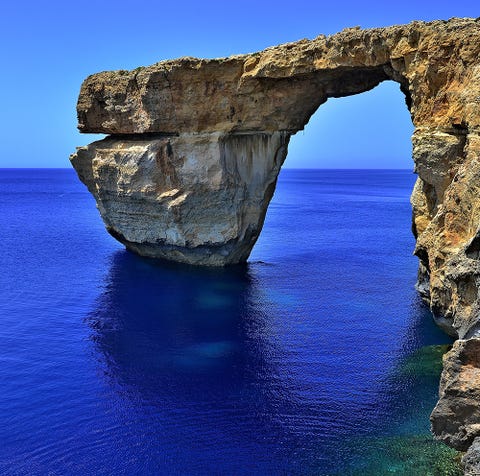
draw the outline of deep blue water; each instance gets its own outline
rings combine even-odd
[[[451,342],[436,328],[414,289],[417,261],[412,255],[414,241],[410,231],[411,209],[408,200],[416,177],[409,171],[283,171],[261,235],[247,266],[219,269],[201,269],[155,262],[132,255],[106,233],[91,198],[72,170],[0,170],[0,474],[108,474],[123,475],[188,474],[194,475],[309,474],[324,475],[367,474],[374,462],[389,470],[402,458],[389,453],[390,441],[410,443],[412,437],[429,435],[428,417],[437,397],[438,371],[429,368],[430,345]]]

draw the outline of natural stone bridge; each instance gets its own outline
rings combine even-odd
[[[420,261],[418,288],[431,308],[438,324],[451,334],[460,337],[447,357],[441,384],[440,400],[431,418],[435,434],[457,449],[466,450],[480,433],[480,339],[478,286],[480,273],[480,20],[454,19],[368,30],[348,29],[334,35],[277,46],[258,53],[211,60],[182,58],[131,71],[102,72],[84,80],[77,106],[80,132],[111,134],[105,139],[78,149],[71,159],[79,176],[94,196],[108,231],[128,248],[142,255],[202,265],[224,265],[245,261],[259,235],[291,135],[302,129],[319,106],[331,98],[363,93],[386,80],[398,81],[414,124],[413,156],[418,177],[412,196],[413,232],[417,240],[415,252]],[[475,444],[480,448],[480,437],[471,448],[467,461],[475,460]]]

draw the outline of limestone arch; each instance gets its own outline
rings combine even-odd
[[[419,178],[413,193],[413,227],[417,242],[416,253],[420,260],[420,286],[435,313],[445,319],[445,327],[464,336],[468,331],[454,320],[458,309],[476,313],[477,270],[466,250],[475,238],[480,220],[475,204],[478,148],[477,132],[480,120],[476,113],[480,76],[476,65],[480,56],[480,29],[477,20],[454,19],[447,22],[415,23],[381,29],[348,29],[331,36],[282,45],[253,54],[213,60],[183,58],[129,71],[103,72],[84,80],[77,107],[80,131],[111,134],[107,138],[77,151],[71,162],[94,195],[108,231],[130,249],[144,255],[203,265],[222,265],[245,261],[260,231],[291,134],[303,128],[315,110],[330,97],[341,97],[368,91],[386,79],[398,82],[403,92],[415,126],[413,138],[413,157]],[[448,266],[450,259],[461,260],[467,270],[461,280]]]
[[[389,79],[400,83],[415,126],[413,137],[413,157],[418,178],[412,196],[414,233],[419,264],[418,286],[443,329],[463,339],[452,351],[447,378],[458,374],[465,363],[480,369],[480,263],[479,259],[480,221],[480,20],[455,18],[448,21],[421,22],[368,30],[349,28],[337,34],[281,45],[256,53],[211,60],[182,58],[128,71],[103,72],[88,77],[82,85],[77,107],[80,132],[110,134],[107,138],[78,149],[70,158],[79,176],[93,194],[108,231],[131,250],[143,255],[200,265],[226,265],[246,260],[260,230],[291,135],[304,127],[315,110],[329,98],[362,93]],[[464,451],[480,433],[480,407],[449,406],[449,387],[442,386],[439,409],[432,418],[435,433],[451,445]],[[480,385],[452,387],[468,401],[466,390],[480,396]],[[444,406],[452,416],[445,420],[441,413]]]

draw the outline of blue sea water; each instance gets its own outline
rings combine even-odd
[[[415,177],[410,171],[283,170],[263,230],[248,265],[222,269],[201,269],[143,259],[129,253],[105,232],[93,200],[72,170],[4,170],[0,171],[0,474],[105,475],[156,475],[413,474],[403,466],[409,444],[423,454],[430,446],[428,417],[438,394],[438,345],[451,341],[436,328],[414,289],[418,261],[412,255],[414,240],[410,232],[411,211],[409,200]]]

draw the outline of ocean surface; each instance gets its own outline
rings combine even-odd
[[[409,197],[416,177],[409,171],[381,171],[283,170],[262,233],[246,266],[218,269],[202,269],[153,261],[132,255],[106,233],[91,196],[72,170],[2,170],[0,177],[0,475],[307,475],[458,474],[450,467],[454,452],[430,438],[428,417],[436,401],[441,357],[451,340],[436,328],[414,289],[418,259],[414,258]]]

